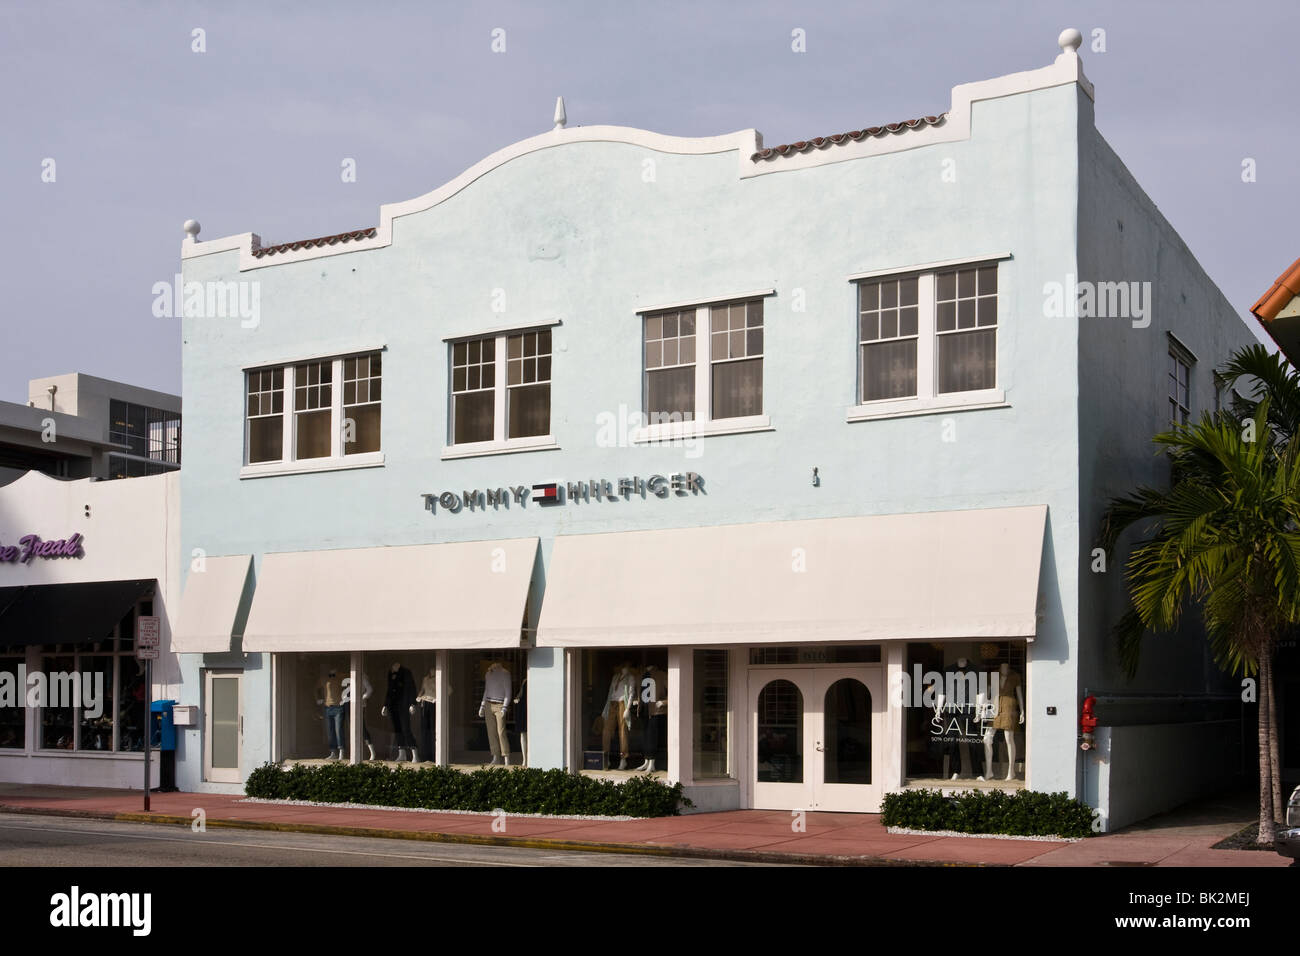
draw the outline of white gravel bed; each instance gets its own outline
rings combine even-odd
[[[1069,843],[1080,842],[1082,838],[1069,838],[1051,835],[1045,836],[974,833],[941,830],[941,831],[915,829],[890,826],[886,828],[888,833],[905,835],[976,838],[1045,842],[1064,842]]]
[[[487,811],[471,811],[448,809],[439,810],[353,803],[344,803],[244,797],[235,802],[242,803],[256,803],[272,805],[395,811],[431,814],[452,814],[495,817],[498,813]],[[509,818],[529,818],[562,820],[625,821],[653,819],[627,816],[569,815],[509,812],[504,815]]]

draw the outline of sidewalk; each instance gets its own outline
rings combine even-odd
[[[1119,832],[1074,843],[889,834],[876,815],[814,812],[806,815],[806,832],[792,832],[792,815],[786,811],[743,810],[629,821],[600,821],[505,817],[505,832],[493,832],[491,815],[295,806],[243,802],[240,796],[190,793],[151,794],[151,813],[144,814],[140,792],[0,783],[0,812],[42,813],[128,821],[190,825],[196,808],[204,810],[207,826],[372,836],[468,843],[813,864],[1107,866],[1286,866],[1291,862],[1273,852],[1212,850],[1209,846],[1251,822],[1248,801],[1236,796],[1208,801],[1158,817]]]

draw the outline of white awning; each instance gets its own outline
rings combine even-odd
[[[640,532],[557,536],[538,631],[538,646],[587,646],[787,643],[965,638],[1033,638],[1047,506],[996,509],[808,520]]]
[[[245,651],[261,652],[520,647],[526,601],[537,550],[537,538],[265,554],[242,646]]]
[[[172,635],[172,649],[178,653],[217,653],[230,651],[233,637],[242,633],[248,609],[244,596],[252,559],[250,554],[205,558],[198,568],[192,566],[187,577],[176,623]]]

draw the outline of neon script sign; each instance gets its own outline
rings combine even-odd
[[[74,533],[69,538],[53,540],[42,540],[38,535],[29,534],[20,538],[17,545],[5,545],[0,541],[0,563],[18,563],[29,564],[37,557],[49,559],[56,558],[81,558],[84,554],[82,547],[83,537],[80,533]]]

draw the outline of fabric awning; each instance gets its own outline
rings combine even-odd
[[[263,558],[244,636],[243,650],[253,652],[431,649],[448,648],[500,648],[520,646],[525,608],[537,550],[537,537],[475,542],[266,554]]]
[[[962,638],[1034,638],[1038,588],[1047,506],[1013,508],[807,520],[640,532],[561,536],[556,538],[538,630],[538,646],[586,646],[791,643]]]
[[[95,642],[111,638],[115,627],[142,597],[154,591],[156,583],[153,579],[98,582],[86,582],[24,586],[16,596],[10,594],[0,599],[0,606],[7,604],[0,615],[0,645],[40,645]]]
[[[231,651],[232,637],[243,634],[251,597],[248,578],[253,557],[245,555],[206,557],[201,570],[191,568],[187,578],[172,639],[173,650],[179,653],[214,653]]]

